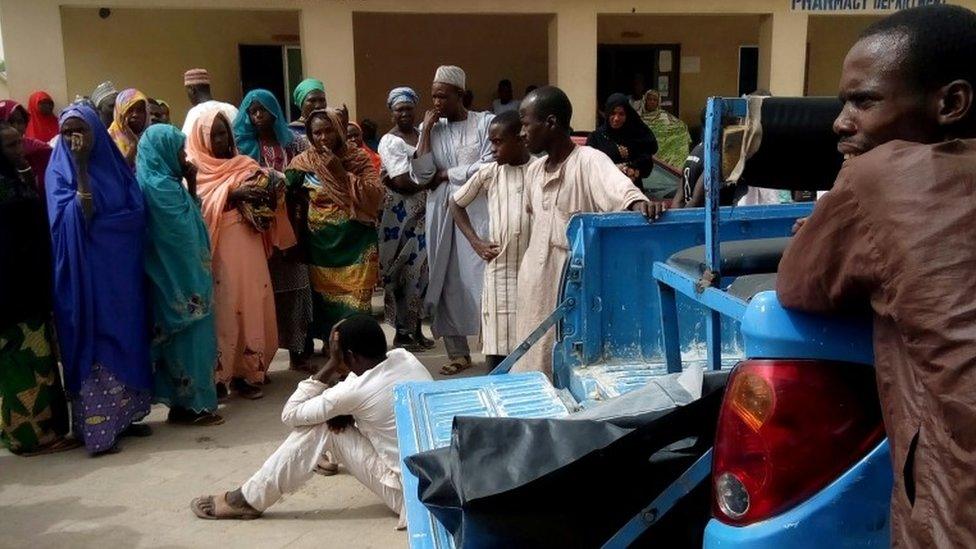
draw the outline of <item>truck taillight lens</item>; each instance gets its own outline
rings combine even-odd
[[[879,443],[884,433],[873,368],[858,364],[805,360],[749,360],[739,364],[731,375],[720,414],[716,436],[712,476],[714,495],[713,513],[719,520],[734,525],[746,525],[780,514],[819,491]]]

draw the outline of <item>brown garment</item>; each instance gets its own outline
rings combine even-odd
[[[833,191],[821,200],[780,263],[777,291],[783,306],[815,313],[870,308],[874,311],[874,342],[876,374],[894,469],[891,524],[892,545],[910,547],[976,547],[976,257],[976,140],[954,141],[933,145],[890,142],[844,164]]]

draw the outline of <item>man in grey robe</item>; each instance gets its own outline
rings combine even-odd
[[[455,225],[449,206],[449,199],[483,164],[493,159],[487,131],[494,116],[489,113],[469,111],[462,104],[466,78],[463,70],[454,66],[442,66],[437,69],[432,88],[433,109],[426,113],[416,154],[411,169],[413,179],[428,189],[426,227],[430,280],[425,305],[433,317],[432,331],[435,337],[443,337],[451,363],[442,369],[443,374],[452,375],[471,367],[471,360],[467,337],[479,334],[482,314],[481,299],[485,262],[477,254]],[[486,199],[482,196],[466,208],[472,224],[479,236],[487,237],[489,220]]]

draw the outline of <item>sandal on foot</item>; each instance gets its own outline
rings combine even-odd
[[[145,424],[134,423],[125,428],[120,434],[120,437],[147,437],[152,435],[152,430],[150,426]]]
[[[328,462],[320,462],[313,469],[314,473],[324,476],[334,476],[338,474],[339,470],[339,465],[334,463]]]
[[[260,517],[262,513],[251,508],[240,508],[231,506],[226,500],[227,492],[219,496],[204,496],[193,499],[190,505],[192,511],[199,518],[207,520],[252,520]]]
[[[250,400],[256,400],[262,398],[264,395],[262,390],[258,386],[250,384],[242,380],[235,380],[232,384],[233,388],[240,397]]]
[[[452,376],[470,368],[473,364],[470,357],[464,357],[462,358],[452,359],[451,363],[448,364],[441,368],[440,373],[441,375]]]
[[[31,451],[17,453],[16,455],[24,457],[30,457],[51,454],[59,452],[71,450],[82,446],[82,442],[80,440],[69,438],[60,438],[55,441]]]
[[[221,415],[211,412],[206,412],[194,413],[194,412],[171,409],[166,421],[172,424],[188,426],[200,426],[200,427],[221,425],[225,422]]]

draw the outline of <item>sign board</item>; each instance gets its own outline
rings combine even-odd
[[[881,14],[921,6],[937,4],[945,4],[947,0],[788,0],[791,5],[791,10],[798,12],[830,12],[848,14]]]

